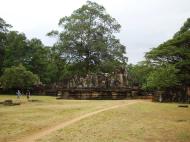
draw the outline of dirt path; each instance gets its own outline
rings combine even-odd
[[[92,112],[85,114],[76,118],[72,119],[69,121],[68,121],[61,123],[60,124],[53,127],[51,127],[45,130],[43,130],[40,132],[36,133],[24,138],[19,139],[21,140],[17,140],[14,142],[34,142],[38,139],[42,138],[47,135],[57,130],[65,128],[65,127],[77,122],[81,120],[97,114],[102,112],[106,111],[120,107],[133,104],[141,101],[136,100],[132,100],[134,101],[131,101],[127,103],[123,103],[123,102],[120,104],[105,108]]]

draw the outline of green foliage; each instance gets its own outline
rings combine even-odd
[[[0,79],[1,86],[4,88],[26,88],[39,83],[39,77],[31,72],[32,71],[27,71],[25,67],[21,65],[17,65],[19,66],[15,66],[8,68],[6,68],[3,74]]]
[[[59,39],[56,45],[57,49],[60,54],[60,58],[65,59],[65,63],[72,64],[72,69],[75,70],[70,72],[76,72],[77,74],[84,73],[100,71],[105,71],[101,69],[109,62],[109,65],[113,60],[112,68],[108,68],[110,73],[116,66],[121,64],[126,63],[126,57],[124,56],[125,52],[125,48],[120,42],[113,34],[119,32],[120,26],[115,19],[110,16],[110,15],[106,13],[105,8],[101,6],[94,2],[87,1],[87,3],[80,8],[74,11],[70,16],[61,18],[59,22],[59,26],[63,27],[63,31],[59,33],[57,31],[53,31],[47,34],[51,36],[54,35],[58,35]]]
[[[179,83],[178,79],[176,75],[177,71],[174,66],[170,65],[168,65],[166,66],[157,68],[151,72],[148,76],[146,82],[147,80],[146,84],[143,85],[144,89],[151,89],[164,90],[168,88],[173,87],[179,84]]]
[[[156,64],[161,66],[164,64],[169,66],[170,64],[174,66],[178,71],[176,74],[181,84],[185,86],[190,85],[190,19],[187,19],[187,20],[180,30],[175,34],[173,38],[167,41],[156,48],[152,49],[151,51],[146,54],[146,59],[150,61],[152,64]]]
[[[66,64],[66,61],[63,57],[62,59],[60,48],[58,46],[54,45],[51,49],[50,47],[50,54],[49,52],[50,57],[49,58],[49,62],[47,71],[51,79],[51,82],[58,82],[63,80],[65,76],[68,77],[69,77],[68,74],[68,70],[67,72],[69,64]]]
[[[177,37],[190,30],[190,18],[188,18],[184,24],[180,29],[174,36],[175,37]]]
[[[140,61],[137,65],[133,65],[131,64],[127,66],[129,79],[129,85],[131,86],[135,86],[137,85],[142,88],[143,85],[146,85],[146,80],[151,71],[153,71],[154,67],[153,69],[153,66],[148,63],[144,61],[141,62]]]
[[[49,77],[50,74],[46,72],[49,65],[48,65],[50,61],[49,60],[50,48],[46,48],[39,39],[34,38],[30,40],[28,40],[24,34],[14,31],[10,31],[12,32],[7,33],[6,38],[7,36],[7,43],[5,47],[3,66],[4,68],[8,68],[13,66],[17,66],[20,64],[21,64],[26,67],[27,70],[29,70],[40,77],[40,80],[44,83],[48,83],[52,80]]]
[[[12,26],[8,24],[0,17],[0,76],[2,73],[3,64],[5,53],[5,47],[7,43],[7,38],[6,35],[7,37],[8,28],[9,28]]]
[[[13,66],[18,66],[16,65],[23,64],[24,66],[25,62],[25,59],[27,55],[27,53],[30,53],[28,52],[27,51],[27,40],[25,35],[17,32],[16,31],[12,31],[7,34],[7,44],[5,48],[5,59],[3,63],[3,65],[5,68]]]
[[[39,76],[41,81],[44,83],[48,83],[49,81],[49,73],[48,75],[47,70],[49,62],[49,53],[50,48],[46,47],[44,47],[43,43],[38,39],[34,38],[29,41],[28,42],[27,47],[25,51],[26,56],[24,61],[25,61],[24,63],[27,68],[28,69]]]
[[[3,21],[5,20],[0,17],[0,33],[4,33],[8,32],[8,28],[9,28],[13,27],[11,25],[6,23],[7,22]]]

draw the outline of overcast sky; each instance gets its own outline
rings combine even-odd
[[[120,23],[122,27],[121,32],[117,35],[120,40],[122,44],[126,46],[127,55],[129,58],[129,63],[136,63],[142,60],[145,53],[152,48],[157,46],[164,41],[172,37],[175,32],[178,31],[188,17],[190,17],[190,0],[93,0],[106,8],[106,11]],[[0,0],[1,7],[0,10],[0,17],[13,26],[12,30],[17,30],[17,31],[25,33],[28,39],[35,37],[41,39],[45,45],[51,45],[56,41],[46,36],[46,33],[54,29],[58,29],[58,22],[61,17],[68,16],[75,10],[85,4],[87,0]]]

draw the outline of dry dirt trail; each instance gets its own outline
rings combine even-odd
[[[68,126],[81,120],[92,116],[102,112],[117,108],[133,104],[138,102],[142,102],[139,100],[132,100],[126,103],[123,103],[123,102],[119,104],[108,107],[95,111],[88,113],[78,117],[72,119],[68,121],[63,122],[58,125],[49,128],[41,131],[37,133],[35,133],[31,135],[20,139],[15,141],[16,142],[34,142],[38,139],[40,139],[49,134],[57,130],[62,129]]]

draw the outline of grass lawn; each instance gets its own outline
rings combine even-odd
[[[148,102],[139,102],[141,103],[134,104],[119,108],[107,111],[103,113],[97,114],[96,116],[92,117],[82,120],[78,123],[73,124],[69,126],[64,129],[59,130],[55,132],[43,139],[39,140],[39,142],[190,142],[190,108],[178,108],[176,104],[164,104]]]
[[[120,103],[119,101],[99,101],[95,100],[91,101],[87,100],[56,100],[55,97],[43,96],[32,96],[32,98],[30,99],[39,100],[35,102],[28,102],[26,98],[26,96],[22,96],[20,100],[23,104],[16,106],[5,106],[1,104],[0,105],[0,142],[5,142],[14,141],[23,137],[29,136],[30,134],[38,132],[58,124],[62,122],[67,121],[78,116],[97,110]],[[11,99],[15,101],[18,101],[14,95],[13,96],[9,95],[0,95],[0,102],[7,99]]]
[[[148,102],[140,102],[106,111],[81,120],[64,128],[54,132],[49,135],[42,138],[39,142],[146,142],[190,142],[190,108],[178,108],[176,104],[164,104]],[[34,102],[27,102],[26,98],[24,95],[21,99],[22,104],[17,106],[5,106],[0,103],[0,142],[8,142],[17,140],[23,137],[27,137],[34,133],[37,133],[51,127],[88,113],[118,104],[128,103],[131,100],[117,100],[119,101],[110,100],[56,100],[55,97],[41,96],[32,96],[32,99],[39,101]],[[16,96],[0,95],[0,101],[7,99],[12,99],[16,100]]]

